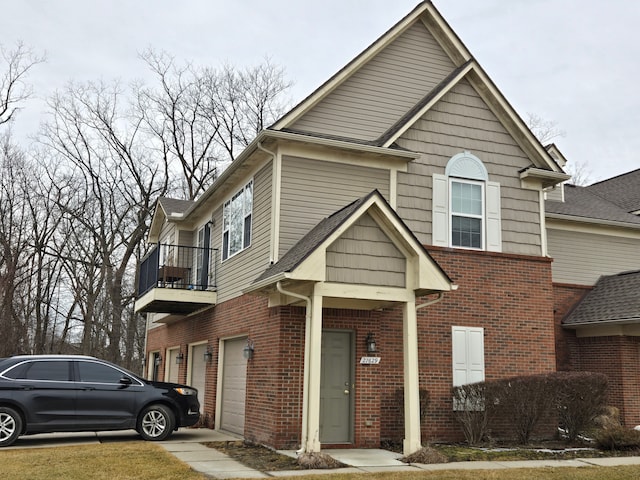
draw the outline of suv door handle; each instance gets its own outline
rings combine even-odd
[[[87,391],[91,391],[95,390],[95,387],[85,387],[81,390]]]

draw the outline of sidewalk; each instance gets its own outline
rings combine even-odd
[[[243,478],[289,477],[317,474],[348,473],[415,472],[464,469],[465,470],[485,470],[550,467],[576,467],[640,465],[640,457],[585,458],[566,460],[491,461],[475,461],[438,464],[406,464],[400,461],[401,455],[386,450],[372,449],[328,449],[322,451],[350,467],[336,469],[280,471],[261,472],[250,468],[216,450],[204,446],[199,442],[242,440],[238,437],[210,430],[186,430],[183,436],[178,432],[168,441],[158,443],[179,459],[190,465],[194,470],[216,479]],[[279,451],[279,453],[295,457],[295,451]]]

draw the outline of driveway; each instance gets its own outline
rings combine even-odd
[[[10,447],[3,447],[2,450],[33,448],[47,448],[61,446],[104,443],[109,442],[144,441],[135,430],[124,430],[126,431],[102,432],[51,433],[46,434],[26,435],[19,437],[17,441]],[[215,441],[229,441],[240,440],[242,438],[205,428],[181,428],[165,441],[170,442],[192,442],[197,443]],[[164,442],[156,442],[161,445]]]

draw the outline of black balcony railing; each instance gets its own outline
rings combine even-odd
[[[139,266],[138,298],[154,288],[170,288],[194,290],[216,290],[216,273],[217,249],[162,244],[158,244],[145,256]]]

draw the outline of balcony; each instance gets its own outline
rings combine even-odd
[[[136,313],[161,313],[168,314],[165,318],[175,318],[176,315],[183,316],[216,304],[217,300],[216,283],[216,264],[218,256],[216,249],[174,245],[158,244],[147,254],[138,267],[138,286],[135,307]]]

